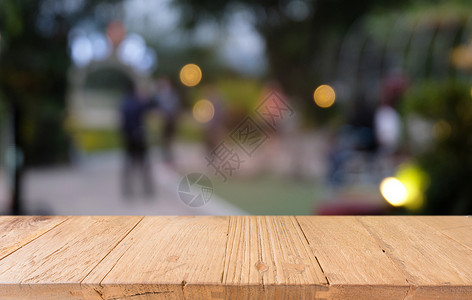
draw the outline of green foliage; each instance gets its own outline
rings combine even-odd
[[[96,6],[105,1],[91,0],[86,0],[76,5],[58,0],[0,0],[0,28],[1,32],[0,51],[0,90],[7,102],[16,107],[16,118],[20,123],[16,131],[19,135],[18,139],[19,147],[23,149],[26,164],[38,164],[53,163],[67,160],[68,148],[68,138],[63,127],[63,120],[65,109],[65,96],[68,82],[67,73],[71,62],[68,53],[68,32],[86,17],[93,21],[90,17]],[[117,0],[108,0],[107,2],[120,2]]]
[[[472,186],[469,181],[472,176],[472,124],[472,101],[470,93],[470,85],[454,81],[446,82],[427,82],[412,89],[405,95],[403,109],[404,114],[415,114],[431,121],[436,122],[433,128],[434,139],[430,148],[419,155],[418,161],[422,167],[428,174],[431,181],[426,193],[426,204],[424,212],[431,214],[461,214],[472,213]]]
[[[262,96],[262,87],[260,83],[254,80],[246,79],[225,79],[218,82],[218,85],[227,100],[228,103],[238,106],[243,107],[247,111],[251,110],[255,107]]]
[[[24,26],[22,16],[19,7],[16,5],[14,0],[4,0],[0,2],[0,20],[3,20],[3,22],[0,21],[1,24],[4,29],[4,31],[9,33],[13,36],[19,35],[23,30]]]
[[[235,78],[225,77],[225,78],[218,80],[212,85],[208,85],[202,84],[191,90],[189,94],[192,106],[197,101],[208,96],[209,89],[214,88],[220,95],[223,102],[227,109],[233,109],[233,108],[241,110],[246,114],[253,110],[262,96],[262,85],[259,81],[251,79]]]
[[[449,122],[455,123],[459,126],[466,125],[472,120],[472,104],[470,92],[470,85],[456,81],[450,81],[442,82],[430,81],[421,84],[408,91],[404,98],[403,112],[408,113],[415,113],[429,119],[443,119]]]

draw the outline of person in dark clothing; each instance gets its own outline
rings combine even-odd
[[[154,191],[151,173],[151,167],[148,155],[148,149],[146,139],[146,131],[144,125],[144,119],[147,112],[155,106],[154,102],[145,100],[139,96],[133,84],[131,84],[124,98],[120,108],[121,126],[122,137],[124,145],[125,155],[125,160],[123,172],[122,183],[123,192],[126,197],[132,195],[132,182],[134,173],[138,173],[142,180],[144,191],[148,196],[153,195]]]
[[[178,117],[180,109],[180,99],[178,94],[172,85],[172,83],[168,78],[163,78],[156,81],[157,92],[154,96],[154,101],[159,104],[157,105],[163,117],[163,129],[161,138],[163,158],[164,162],[170,166],[174,166],[174,158],[172,152],[172,146],[175,138],[178,121]]]

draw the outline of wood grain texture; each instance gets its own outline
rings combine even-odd
[[[445,235],[422,222],[418,218],[402,216],[404,217],[397,217],[368,217],[358,218],[361,222],[378,241],[389,257],[406,275],[410,285],[409,296],[415,296],[419,298],[440,298],[449,297],[465,299],[472,296],[472,253],[470,249],[455,240],[445,237]]]
[[[471,220],[467,217],[373,217],[255,216],[246,217],[0,217],[0,253],[5,253],[0,260],[0,299],[425,299],[472,299],[472,269]]]
[[[223,284],[228,287],[227,294],[239,299],[251,297],[271,299],[275,298],[308,299],[319,297],[327,290],[327,281],[294,217],[278,217],[263,216],[259,217],[231,217],[223,278]]]
[[[164,299],[181,299],[187,294],[198,294],[202,299],[217,298],[224,292],[221,283],[227,238],[228,222],[228,217],[145,217],[142,221],[99,266],[87,276],[83,283],[93,285],[100,282],[102,296],[107,299],[123,296],[129,297],[157,295]]]
[[[19,217],[13,216],[5,216],[0,218],[0,259],[15,251],[64,221],[68,218],[65,217],[54,217],[32,216]]]
[[[417,219],[429,225],[443,234],[448,237],[462,244],[472,250],[472,218],[469,216],[420,216],[422,217],[417,217]]]
[[[83,291],[80,283],[97,265],[131,230],[143,217],[72,217],[13,253],[0,260],[0,283],[3,287],[0,291],[0,297],[15,297],[19,299],[31,297],[63,299],[71,296],[80,298],[89,295],[89,291]]]
[[[329,298],[384,299],[402,299],[408,291],[408,283],[404,274],[384,252],[382,248],[376,240],[355,217],[348,216],[344,217],[330,217],[326,216],[318,217],[301,216],[297,218],[315,255],[318,260],[329,283]]]

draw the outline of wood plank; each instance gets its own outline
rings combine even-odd
[[[0,283],[3,287],[0,291],[0,297],[17,298],[17,299],[34,298],[63,299],[68,298],[100,298],[96,291],[82,289],[80,283],[94,268],[136,225],[143,217],[72,217],[0,261]]]
[[[180,299],[185,296],[193,300],[197,294],[201,299],[218,298],[225,294],[221,282],[227,238],[228,222],[228,217],[145,217],[140,224],[82,281],[83,285],[100,286],[100,293],[104,299],[119,297],[126,297],[135,299],[158,296],[163,299]]]
[[[327,289],[327,281],[294,217],[280,217],[263,216],[259,217],[231,217],[223,278],[223,282],[227,287],[225,296],[237,299],[257,298],[272,299],[311,299],[324,297],[324,293]]]
[[[434,228],[448,237],[462,244],[472,250],[472,218],[469,216],[420,216],[416,218],[426,224]]]
[[[418,298],[444,298],[444,297],[465,299],[472,295],[472,250],[452,239],[446,238],[443,234],[416,218],[404,216],[383,217],[357,217],[360,221],[379,242],[385,250],[387,255],[407,274],[408,282],[412,285],[408,296]]]
[[[67,217],[28,216],[21,217],[14,216],[4,216],[0,218],[0,259],[1,259],[25,245],[59,224],[65,221]]]
[[[371,299],[397,299],[402,298],[407,294],[409,287],[405,275],[384,252],[376,240],[355,217],[346,216],[341,217],[325,216],[320,217],[302,216],[296,216],[298,221],[329,283],[328,298]]]
[[[384,217],[324,217],[256,216],[246,217],[64,217],[39,219],[31,217],[0,217],[2,249],[8,249],[0,262],[0,298],[17,299],[252,299],[337,299],[341,298],[356,299],[468,299],[472,293],[472,250],[470,246],[470,217]]]

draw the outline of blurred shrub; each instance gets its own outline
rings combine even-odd
[[[217,91],[222,101],[228,109],[236,107],[242,109],[247,113],[254,108],[262,96],[262,85],[259,80],[227,77],[208,85],[200,85],[190,91],[189,96],[191,105],[200,99],[207,97],[211,89]]]
[[[114,130],[100,129],[80,129],[75,134],[75,138],[77,143],[83,151],[87,153],[106,150],[116,149],[121,146],[121,142],[120,137],[118,131]]]
[[[219,103],[217,103],[220,107],[224,116],[224,126],[227,130],[231,129],[235,126],[246,116],[254,112],[255,108],[263,98],[263,86],[261,82],[257,80],[249,78],[226,77],[205,85],[200,85],[191,91],[188,95],[189,104],[191,108],[195,102],[201,99],[214,97],[218,98]],[[193,126],[203,127],[193,123]],[[195,130],[189,130],[186,132],[195,132]]]
[[[414,87],[406,93],[403,103],[403,113],[407,115],[415,114],[433,123],[432,131],[433,139],[431,146],[426,150],[420,153],[417,158],[420,165],[430,176],[430,184],[426,191],[426,202],[424,208],[424,213],[431,214],[472,214],[472,186],[469,181],[472,176],[472,103],[470,85],[457,81],[448,81],[442,82],[430,81]]]

